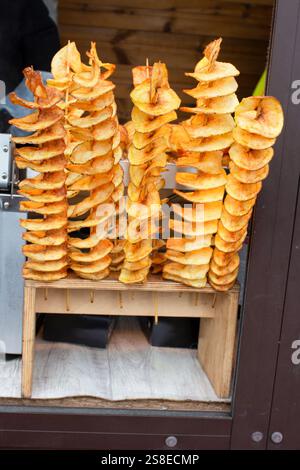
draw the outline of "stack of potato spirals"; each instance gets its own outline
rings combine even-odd
[[[229,165],[230,173],[227,180],[226,189],[227,194],[225,198],[215,240],[215,245],[209,271],[209,282],[216,290],[225,291],[231,288],[234,284],[238,273],[239,259],[238,252],[241,248],[247,233],[247,228],[257,196],[262,188],[262,182],[269,174],[269,165],[274,153],[272,147],[283,126],[283,114],[281,106],[277,99],[273,97],[250,97],[242,100],[235,112],[235,119],[237,126],[233,131],[234,143],[229,150],[230,160]]]
[[[220,49],[221,38],[209,44],[205,49],[203,59],[198,62],[193,73],[186,73],[200,82],[194,89],[183,90],[197,100],[197,105],[193,108],[182,107],[183,111],[194,113],[193,117],[172,128],[171,144],[178,156],[176,160],[177,169],[188,168],[187,172],[178,171],[176,175],[176,182],[189,190],[185,192],[178,190],[173,191],[190,203],[191,207],[173,205],[175,219],[170,221],[170,228],[181,238],[172,238],[167,241],[167,257],[170,262],[165,265],[163,271],[164,278],[176,281],[195,287],[204,287],[207,281],[207,275],[212,254],[212,236],[217,232],[218,222],[221,215],[226,179],[226,173],[222,166],[223,154],[233,141],[232,131],[234,127],[234,121],[231,115],[239,103],[235,94],[238,85],[234,77],[239,75],[239,71],[231,64],[217,61]]]
[[[34,98],[32,102],[19,98],[14,92],[10,96],[11,102],[35,111],[22,118],[11,119],[10,123],[22,130],[33,133],[26,136],[13,138],[15,143],[25,145],[17,148],[15,162],[20,169],[30,169],[40,174],[31,178],[24,179],[19,186],[19,193],[30,200],[20,202],[20,211],[34,212],[43,217],[23,219],[19,221],[26,230],[22,238],[28,242],[23,248],[23,253],[29,259],[24,263],[23,274],[24,278],[46,281],[51,281],[61,279],[67,275],[67,203],[65,185],[65,172],[66,160],[64,156],[65,145],[64,114],[57,105],[61,99],[61,93],[43,84],[41,74],[28,67],[24,71],[27,88],[33,93]]]
[[[91,43],[91,48],[88,54],[89,60],[89,65],[83,64],[74,43],[69,43],[54,56],[52,63],[52,71],[54,79],[49,81],[52,86],[64,89],[65,95],[64,109],[68,136],[68,145],[66,152],[68,162],[66,183],[68,196],[72,201],[68,208],[68,233],[77,232],[83,229],[90,229],[90,234],[87,238],[70,236],[68,240],[70,264],[71,269],[80,277],[95,280],[104,279],[109,273],[109,267],[112,262],[114,245],[109,239],[111,230],[117,230],[114,225],[118,202],[124,193],[123,178],[123,171],[119,163],[122,153],[120,145],[120,134],[113,91],[115,85],[107,79],[114,71],[115,65],[102,63],[98,57],[95,44]]]
[[[128,189],[127,214],[128,212],[127,242],[125,246],[125,261],[119,278],[120,282],[129,283],[142,282],[146,280],[151,264],[150,254],[153,248],[153,238],[158,235],[161,204],[159,190],[164,184],[161,174],[167,164],[168,130],[167,123],[176,119],[177,115],[175,111],[180,105],[180,100],[174,91],[170,88],[166,66],[162,63],[154,63],[153,66],[141,66],[133,69],[133,78],[134,88],[130,95],[134,105],[132,112],[132,119],[135,130],[132,143],[129,148],[128,155],[130,166],[130,181]]]

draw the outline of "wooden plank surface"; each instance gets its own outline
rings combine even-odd
[[[68,301],[66,300],[66,289],[48,289],[48,294],[46,299],[44,295],[44,289],[37,289],[36,302],[35,310],[37,313],[103,315],[122,316],[150,316],[167,317],[212,318],[215,314],[215,310],[213,307],[215,294],[211,293],[200,294],[195,292],[182,292],[176,293],[172,292],[140,291],[120,291],[110,290],[92,291],[93,294],[91,298],[91,290],[75,289],[68,289]],[[238,292],[236,296],[238,299]]]
[[[97,290],[138,291],[185,292],[197,292],[205,294],[206,293],[211,294],[216,292],[212,287],[207,284],[206,287],[200,289],[191,287],[178,283],[161,279],[161,278],[154,275],[150,275],[147,282],[139,284],[128,284],[126,285],[118,281],[117,276],[112,275],[108,278],[100,281],[92,281],[78,278],[74,275],[70,274],[67,278],[52,282],[51,283],[42,281],[25,280],[25,287],[65,289],[76,289]],[[230,292],[239,292],[239,285],[237,282]]]
[[[147,56],[151,64],[156,60],[165,61],[168,67],[170,83],[182,100],[183,106],[192,103],[191,98],[182,93],[182,89],[192,85],[192,80],[184,76],[184,72],[193,70],[195,63],[200,59],[204,46],[216,37],[223,36],[224,40],[222,45],[221,60],[233,62],[239,69],[242,74],[238,78],[239,86],[238,97],[250,96],[266,64],[273,0],[234,1],[218,0],[163,0],[159,2],[152,0],[90,0],[59,0],[59,24],[62,44],[66,44],[68,39],[75,40],[81,53],[85,54],[91,40],[96,40],[100,55],[104,61],[116,62],[117,68],[112,80],[117,84],[115,92],[117,100],[119,118],[123,122],[129,119],[132,106],[129,96],[132,85],[131,70],[133,66],[144,63]]]

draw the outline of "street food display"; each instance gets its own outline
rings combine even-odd
[[[192,116],[175,124],[181,100],[169,84],[167,66],[162,62],[133,67],[133,89],[130,95],[133,104],[131,121],[119,125],[114,94],[115,85],[110,79],[116,65],[100,61],[94,42],[87,53],[88,63],[83,62],[74,42],[69,42],[52,59],[52,78],[43,84],[41,75],[30,67],[24,70],[26,84],[34,97],[30,102],[12,93],[11,101],[30,110],[30,115],[10,120],[12,124],[28,134],[12,138],[16,145],[15,163],[20,169],[32,172],[19,183],[19,192],[25,199],[20,202],[20,209],[31,214],[19,222],[25,230],[23,252],[26,258],[23,270],[23,278],[53,282],[65,277],[71,272],[84,279],[99,281],[113,274],[124,284],[141,283],[146,281],[150,272],[165,280],[178,282],[194,288],[204,288],[208,282],[216,291],[227,291],[235,284],[239,269],[239,252],[245,239],[257,197],[262,188],[262,181],[269,175],[269,163],[274,155],[273,146],[283,127],[283,115],[280,103],[273,97],[248,97],[239,102],[236,95],[238,71],[234,65],[219,61],[221,39],[216,39],[205,48],[203,57],[187,75],[198,81],[196,86],[183,92],[197,100],[194,107],[183,106],[180,110]],[[175,204],[161,194],[164,184],[163,174],[170,160],[177,166],[172,190],[177,199]],[[168,221],[170,232],[166,238],[162,232],[163,203],[170,204],[172,217]],[[124,161],[128,167],[127,197],[124,204],[125,186]]]

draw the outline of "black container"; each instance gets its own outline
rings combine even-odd
[[[160,317],[157,324],[155,324],[154,319],[146,317],[147,318],[140,318],[141,326],[151,345],[159,347],[166,347],[197,349],[199,329],[199,319],[191,318]]]

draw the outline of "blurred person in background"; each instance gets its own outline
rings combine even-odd
[[[47,0],[47,7],[42,0],[1,0],[0,5],[0,79],[5,86],[6,96],[17,87],[23,79],[22,70],[27,66],[33,66],[35,70],[46,71],[50,71],[51,59],[60,47],[59,36],[56,24],[50,16],[49,9],[54,19],[56,16],[56,0]],[[0,111],[0,132],[6,132],[8,128],[8,121],[12,112],[11,108],[2,104]]]

